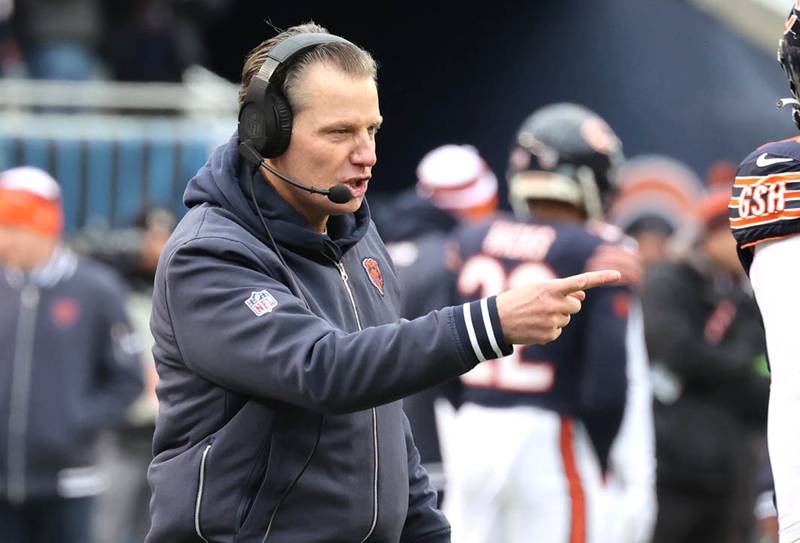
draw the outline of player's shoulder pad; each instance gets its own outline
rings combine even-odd
[[[753,151],[741,162],[737,171],[737,177],[763,177],[790,172],[800,172],[800,136],[774,142],[770,142],[760,146]]]
[[[766,240],[795,233],[800,215],[800,136],[766,144],[751,152],[740,164],[733,184],[729,206],[730,226],[741,250]]]

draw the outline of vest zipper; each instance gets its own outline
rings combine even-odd
[[[8,459],[8,471],[7,476],[8,484],[7,493],[8,501],[12,504],[22,504],[26,498],[26,438],[30,399],[30,385],[32,369],[36,316],[39,300],[39,291],[34,285],[26,284],[20,293],[21,305],[17,331],[13,367],[8,432],[9,436],[7,453]]]
[[[363,543],[367,541],[374,532],[377,524],[378,510],[378,478],[379,464],[378,445],[377,422],[377,415],[376,408],[372,408],[373,436],[374,463],[373,486],[373,517],[371,526],[368,532],[360,542]],[[350,287],[348,280],[349,278],[346,269],[341,261],[336,261],[335,263],[338,269],[346,290],[349,296],[359,331],[363,330],[360,320],[354,296]]]

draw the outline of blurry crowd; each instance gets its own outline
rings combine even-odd
[[[1,0],[0,5],[0,77],[29,77],[35,79],[81,80],[104,79],[141,82],[146,81],[180,82],[184,71],[190,65],[206,63],[208,53],[202,36],[205,25],[230,6],[229,0],[126,0],[111,2],[95,0]]]

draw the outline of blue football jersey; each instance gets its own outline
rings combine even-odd
[[[732,197],[729,207],[730,226],[736,240],[740,259],[744,267],[748,272],[753,256],[753,247],[760,243],[800,233],[800,136],[766,144],[751,152],[739,165],[732,190]]]
[[[569,416],[581,416],[599,396],[622,398],[623,405],[626,387],[625,369],[626,361],[625,338],[630,290],[629,286],[606,286],[587,291],[581,312],[575,315],[558,340],[545,345],[517,346],[511,356],[480,364],[463,376],[464,400],[490,406],[536,405]],[[631,251],[621,245],[621,232],[607,225],[594,229],[582,224],[520,222],[511,217],[502,216],[482,225],[464,227],[456,233],[461,261],[457,287],[461,302],[495,294],[531,282],[576,274],[607,267],[609,251]]]

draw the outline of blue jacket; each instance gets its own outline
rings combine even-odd
[[[256,197],[291,272],[279,262],[249,199],[250,167],[240,167],[236,137],[216,150],[187,188],[184,201],[190,209],[176,229],[164,252],[156,275],[152,321],[160,406],[149,478],[152,489],[150,543],[211,542],[449,542],[449,524],[435,507],[436,497],[422,468],[398,399],[466,372],[482,359],[496,357],[492,341],[506,354],[510,349],[502,335],[493,298],[436,311],[414,321],[398,321],[399,288],[391,262],[370,218],[366,203],[357,213],[329,219],[327,236],[316,232],[256,173]],[[298,288],[311,307],[304,307]]]
[[[92,463],[94,439],[100,431],[121,422],[128,407],[142,390],[143,378],[139,359],[140,345],[131,332],[124,309],[124,289],[118,278],[108,270],[88,260],[80,260],[69,250],[59,247],[47,263],[30,274],[0,267],[0,419],[0,502],[19,504],[31,499],[51,497],[77,497],[95,494],[102,489]]]

